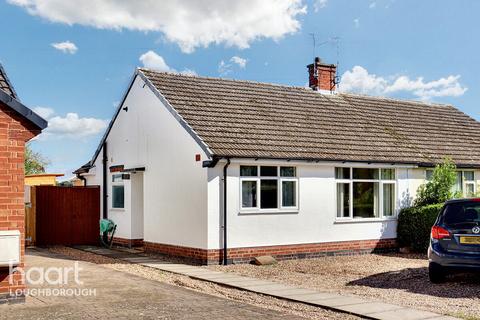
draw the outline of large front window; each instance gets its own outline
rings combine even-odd
[[[353,168],[337,167],[335,171],[337,199],[336,198],[337,208],[337,218],[370,218],[391,217],[395,215],[396,189],[395,169],[375,168]]]
[[[456,180],[454,185],[451,191],[455,194],[465,197],[474,197],[476,193],[475,171],[458,170],[456,173]],[[432,181],[434,169],[426,169],[426,177],[427,181]]]
[[[298,194],[298,182],[296,176],[296,168],[289,166],[240,166],[241,203],[241,210],[263,210],[288,209],[297,208]]]

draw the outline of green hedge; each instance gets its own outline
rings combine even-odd
[[[409,247],[416,252],[426,252],[428,248],[430,236],[431,228],[435,222],[439,212],[443,205],[444,204],[436,204],[420,207],[414,207],[402,209],[399,214],[397,232],[397,239],[400,247]]]

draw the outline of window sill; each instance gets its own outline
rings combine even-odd
[[[110,208],[109,211],[120,212],[124,212],[125,210],[125,208]]]
[[[300,210],[296,209],[290,209],[292,210],[285,209],[281,209],[283,210],[249,210],[241,211],[237,214],[240,216],[245,215],[269,215],[288,214],[298,214]]]
[[[336,219],[334,223],[335,224],[342,224],[359,223],[363,223],[382,222],[386,222],[397,221],[397,217],[389,217],[387,218],[362,218],[350,219],[352,218],[344,219]]]

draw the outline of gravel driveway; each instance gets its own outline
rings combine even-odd
[[[265,310],[265,315],[269,309],[289,318],[288,315],[293,319],[300,317],[308,319],[356,320],[361,319],[355,316],[323,309],[316,307],[307,305],[300,303],[296,303],[262,295],[226,287],[203,281],[192,279],[186,276],[165,272],[155,269],[134,264],[127,263],[124,261],[79,250],[65,247],[56,247],[48,249],[50,252],[61,254],[75,260],[85,261],[101,265],[105,267],[131,274],[162,283],[190,289],[202,294],[206,294],[244,304],[259,307]],[[155,257],[167,261],[172,261],[164,257],[155,255]],[[208,319],[217,319],[211,317]]]
[[[400,305],[471,319],[480,319],[480,277],[476,275],[458,275],[449,279],[445,284],[431,284],[428,280],[428,262],[425,256],[421,255],[390,254],[388,255],[369,255],[328,257],[313,259],[282,261],[272,266],[256,266],[247,264],[226,266],[209,266],[215,270],[236,273],[252,277],[273,280],[303,287],[325,290],[342,294],[352,294],[364,297],[369,297]]]

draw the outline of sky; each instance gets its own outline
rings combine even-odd
[[[231,78],[299,86],[304,86],[308,83],[307,66],[317,55],[325,62],[338,64],[339,91],[451,104],[480,121],[479,101],[480,45],[476,38],[480,31],[480,1],[470,0],[254,0],[231,1],[217,0],[141,0],[135,1],[111,0],[0,0],[0,28],[3,32],[0,59],[22,102],[48,120],[49,126],[30,146],[50,160],[47,172],[65,173],[68,178],[73,171],[91,158],[137,67],[202,76]]]

